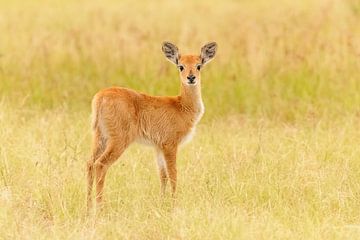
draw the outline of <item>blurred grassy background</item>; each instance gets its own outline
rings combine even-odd
[[[274,117],[280,120],[289,121],[326,114],[335,115],[359,110],[360,27],[360,2],[347,0],[335,1],[266,1],[253,1],[197,1],[193,3],[188,1],[47,1],[1,1],[0,6],[0,89],[2,98],[17,105],[47,109],[65,105],[77,110],[89,111],[89,103],[95,92],[101,88],[114,85],[131,87],[151,94],[162,95],[177,94],[179,82],[175,67],[166,62],[160,49],[163,40],[174,41],[183,53],[198,53],[203,43],[216,40],[220,45],[216,60],[203,71],[203,89],[208,118],[227,113],[243,113],[249,115]]]
[[[219,1],[214,0],[184,1],[96,1],[88,0],[40,1],[0,0],[0,239],[275,239],[360,239],[360,134],[358,130],[360,126],[360,2],[356,0],[267,0]],[[93,227],[92,219],[85,217],[85,164],[90,154],[90,100],[99,89],[115,85],[128,87],[154,95],[174,95],[178,93],[179,79],[176,68],[166,61],[161,51],[161,43],[165,40],[175,42],[183,53],[197,53],[202,45],[210,41],[217,41],[219,45],[217,58],[202,70],[203,96],[206,108],[205,118],[200,122],[195,139],[178,154],[179,192],[176,206],[171,208],[170,199],[160,199],[158,178],[152,151],[133,145],[109,171],[105,193],[107,201],[104,213]]]

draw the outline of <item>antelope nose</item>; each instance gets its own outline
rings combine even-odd
[[[196,77],[194,75],[190,75],[186,78],[188,79],[190,83],[193,83]]]

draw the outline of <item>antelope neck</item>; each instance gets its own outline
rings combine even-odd
[[[199,81],[195,86],[191,85],[186,85],[182,83],[181,86],[180,97],[180,101],[182,105],[185,109],[191,110],[196,113],[202,111],[203,105],[201,93],[201,85]]]

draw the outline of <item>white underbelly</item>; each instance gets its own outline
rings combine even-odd
[[[195,129],[196,130],[194,126],[182,139],[180,143],[182,145],[187,143],[190,142],[190,141],[193,137],[195,133]]]
[[[143,138],[138,138],[134,141],[136,142],[143,145],[148,146],[155,146],[155,144],[151,141],[147,139]]]

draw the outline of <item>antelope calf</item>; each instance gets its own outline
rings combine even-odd
[[[173,196],[176,190],[177,173],[176,166],[176,158],[178,146],[190,138],[196,126],[205,111],[201,95],[201,88],[200,71],[205,64],[212,60],[216,53],[217,45],[214,41],[202,47],[200,55],[180,55],[177,47],[173,43],[163,42],[162,50],[168,60],[176,65],[180,73],[181,87],[179,96],[151,96],[126,88],[114,87],[102,90],[95,95],[92,101],[92,111],[93,117],[92,126],[94,134],[93,141],[92,155],[87,167],[88,181],[87,198],[88,210],[92,203],[91,196],[94,177],[96,185],[96,201],[98,206],[102,201],[105,176],[108,169],[121,155],[128,146],[135,141],[152,145],[156,148],[162,194],[164,194],[167,181],[169,177]]]

